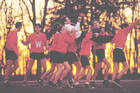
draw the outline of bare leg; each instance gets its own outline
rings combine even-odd
[[[115,62],[114,63],[114,68],[113,66],[114,70],[112,77],[112,81],[114,81],[116,78],[118,71],[119,67],[119,63]]]
[[[41,77],[42,80],[49,74],[53,72],[55,68],[55,65],[51,63],[51,69],[44,73]]]
[[[14,64],[14,68],[12,68],[11,73],[12,75],[13,72],[16,73],[16,69],[18,68],[18,59],[17,59],[13,62]]]
[[[24,77],[24,81],[27,81],[28,76],[29,77],[32,67],[34,63],[34,59],[30,59],[30,62],[27,64],[26,73]]]
[[[92,76],[92,71],[90,66],[87,66],[88,70],[87,77],[86,78],[86,82],[90,82],[90,80]]]
[[[108,80],[108,78],[109,72],[108,74],[110,67],[110,66],[109,62],[105,59],[103,60],[106,65],[105,71],[104,74],[104,80]]]
[[[127,73],[127,71],[129,68],[128,64],[125,62],[121,63],[123,64],[123,68],[119,74],[118,73],[117,79],[120,79],[123,75],[126,71]]]
[[[101,67],[102,62],[97,62],[94,72],[94,74],[92,80],[94,80],[95,81],[98,74]]]
[[[85,74],[86,68],[83,68],[81,72],[75,77],[74,82],[75,83],[79,82],[80,79],[85,76]]]
[[[46,64],[46,58],[42,58],[44,59],[41,59],[41,67],[43,67],[43,69],[42,76],[46,71],[46,67],[47,69]]]
[[[4,83],[7,83],[9,78],[9,74],[10,74],[12,68],[13,60],[7,60],[6,65],[6,67],[4,77]]]
[[[63,64],[58,64],[58,69],[56,73],[55,74],[55,78],[53,82],[55,85],[57,83],[58,79],[59,79],[61,74],[63,70]]]
[[[61,75],[60,80],[63,80],[71,70],[71,66],[67,63],[69,62],[64,62],[64,69]]]

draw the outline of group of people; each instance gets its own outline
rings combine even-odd
[[[95,86],[95,81],[99,71],[101,68],[102,61],[103,62],[105,63],[104,80],[103,84],[106,85],[110,84],[108,80],[109,71],[110,67],[110,64],[106,58],[105,55],[106,42],[110,42],[115,44],[115,48],[113,52],[114,71],[112,77],[112,83],[116,84],[117,86],[122,87],[121,83],[120,85],[120,80],[123,75],[128,69],[129,67],[126,61],[124,52],[123,51],[128,33],[139,23],[139,20],[137,20],[129,26],[125,24],[126,25],[123,25],[121,30],[115,31],[118,32],[114,35],[111,33],[106,33],[105,28],[101,27],[99,21],[96,20],[92,22],[92,24],[88,26],[88,31],[81,31],[80,26],[81,20],[82,20],[81,16],[78,17],[77,22],[77,23],[73,25],[70,18],[67,16],[62,16],[61,18],[61,22],[60,29],[56,29],[56,33],[52,35],[52,40],[49,42],[47,42],[47,38],[45,34],[41,31],[41,25],[39,24],[35,24],[34,29],[34,33],[27,37],[25,41],[24,40],[20,41],[25,45],[31,44],[30,49],[30,60],[27,65],[26,72],[25,76],[24,74],[24,80],[26,84],[26,80],[27,81],[31,71],[33,65],[35,60],[38,60],[41,64],[42,69],[43,67],[43,71],[39,80],[38,81],[42,86],[43,84],[43,80],[47,79],[49,85],[53,87],[57,87],[58,85],[60,88],[60,85],[64,79],[68,76],[68,80],[70,84],[74,87],[79,87],[79,81],[82,77],[86,76],[86,79],[84,83],[84,86],[90,88],[94,88]],[[4,72],[4,84],[8,84],[9,76],[12,72],[15,72],[18,67],[18,58],[19,54],[17,46],[17,34],[20,30],[22,27],[22,23],[17,21],[16,25],[16,29],[10,32],[7,37],[7,41],[5,50],[6,52],[6,68]],[[97,57],[97,63],[92,76],[92,70],[89,61],[90,57],[90,53],[94,50],[95,53]],[[47,72],[46,69],[46,62],[47,58],[49,60],[51,64],[51,68]],[[73,64],[77,67],[77,71],[75,76],[72,75],[72,64]],[[120,73],[118,73],[119,65],[120,61],[123,65],[123,68]],[[48,56],[49,54],[49,59],[44,53],[44,47],[49,51]],[[106,38],[110,38],[111,37],[110,41]],[[79,53],[76,51],[79,50]],[[92,49],[93,47],[94,45],[94,49]]]

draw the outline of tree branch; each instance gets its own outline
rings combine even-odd
[[[24,20],[23,15],[24,11],[23,13],[23,9],[20,3],[19,2],[19,6],[21,10],[22,21]],[[27,37],[27,32],[24,30],[26,30],[24,24],[25,23],[22,23],[23,25],[24,32],[26,37]]]
[[[30,21],[33,23],[33,19],[31,17],[28,6],[27,5],[24,0],[22,0],[22,1],[26,8],[29,16]]]
[[[34,3],[30,0],[28,1],[32,4]]]
[[[0,6],[0,11],[2,9],[2,5],[3,5],[5,0],[3,0]]]
[[[42,26],[41,30],[42,32],[45,26],[45,21],[47,13],[47,9],[48,1],[50,0],[45,0],[45,4],[43,14],[44,12],[43,16],[43,20],[42,18],[41,24]]]
[[[33,27],[36,23],[36,13],[35,9],[36,11],[35,6],[35,0],[33,0],[32,5],[33,18],[32,23],[33,21]]]

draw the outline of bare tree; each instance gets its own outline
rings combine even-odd
[[[22,0],[22,1],[26,8],[28,13],[29,18],[33,25],[33,27],[36,23],[36,11],[35,4],[35,0],[31,0],[33,1],[29,0],[29,1],[32,8],[31,10],[33,11],[31,11],[30,11],[28,6],[26,2],[24,1],[26,0]],[[41,30],[42,32],[45,26],[46,17],[47,13],[47,7],[49,0],[45,0],[44,7],[43,11],[44,9],[43,14],[43,18],[41,20],[41,26],[42,26]],[[31,12],[32,12],[33,15],[31,15]],[[32,16],[33,16],[33,17],[32,18]]]
[[[34,14],[31,16],[31,13],[30,12],[31,12],[29,9],[29,7],[28,7],[27,3],[25,2],[25,0],[22,0],[23,4],[25,5],[26,8],[28,13],[29,18],[33,25],[33,27],[36,24],[36,9],[35,9],[35,0],[31,1],[31,0],[29,0],[30,4],[32,6],[32,13]],[[33,17],[32,17],[33,16]]]
[[[0,10],[1,10],[3,5],[5,1],[6,0],[2,0],[0,4]]]
[[[43,14],[44,12],[43,16],[43,20],[42,18],[41,24],[42,26],[41,30],[42,32],[45,26],[46,17],[47,13],[47,9],[48,1],[50,0],[45,0],[45,4]]]

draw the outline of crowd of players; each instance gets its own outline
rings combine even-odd
[[[114,71],[112,77],[112,83],[116,84],[117,86],[122,87],[121,83],[120,85],[120,80],[123,75],[128,69],[129,67],[126,61],[124,51],[123,53],[123,48],[124,48],[128,33],[139,23],[139,20],[136,20],[135,22],[128,26],[127,24],[121,26],[122,29],[116,31],[116,34],[115,34],[105,31],[105,28],[100,26],[100,22],[97,20],[92,21],[92,23],[88,26],[88,30],[86,31],[81,31],[80,24],[82,20],[82,16],[78,16],[77,23],[73,24],[68,16],[63,16],[60,18],[61,22],[58,27],[59,27],[59,29],[55,29],[54,28],[55,32],[52,36],[52,40],[48,42],[46,35],[42,32],[41,31],[41,25],[39,24],[35,24],[34,29],[34,33],[27,37],[25,41],[21,40],[22,44],[26,45],[30,44],[31,45],[30,50],[30,60],[27,65],[26,72],[24,76],[24,83],[26,84],[27,81],[31,71],[33,65],[35,61],[36,60],[40,61],[41,65],[43,69],[42,75],[38,81],[41,85],[43,85],[43,81],[47,78],[48,84],[52,87],[61,87],[62,81],[68,76],[68,80],[72,88],[73,87],[79,87],[79,81],[82,77],[86,76],[86,79],[84,83],[84,86],[88,88],[94,88],[95,86],[95,81],[99,71],[101,68],[102,61],[103,62],[105,63],[104,80],[103,84],[106,86],[110,84],[108,80],[109,71],[110,67],[110,63],[108,61],[105,56],[106,43],[110,42],[115,44],[115,50],[114,48],[113,53]],[[6,51],[6,62],[4,74],[4,84],[8,84],[9,76],[12,72],[15,72],[18,67],[18,58],[19,54],[17,46],[17,32],[19,32],[22,27],[22,23],[21,22],[17,22],[15,26],[16,26],[16,28],[8,34],[7,39],[5,51]],[[97,57],[97,63],[94,70],[94,72],[92,75],[92,69],[89,62],[90,58],[90,53],[94,51]],[[72,75],[72,64],[76,65],[77,70],[75,76]],[[49,60],[51,64],[51,68],[47,72],[46,69],[46,60]],[[123,65],[123,69],[118,73],[119,65],[120,61]],[[48,56],[49,54],[49,57],[44,54],[44,46],[49,51]]]

